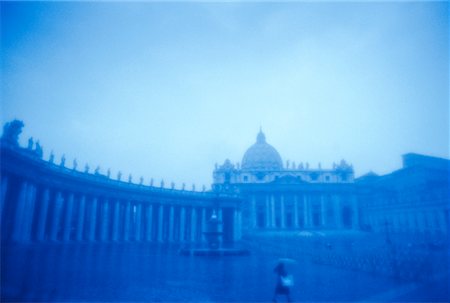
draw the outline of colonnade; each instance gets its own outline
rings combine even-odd
[[[64,242],[126,242],[130,241],[165,242],[201,242],[205,240],[203,235],[208,221],[214,210],[223,223],[224,241],[235,241],[240,238],[241,211],[235,207],[222,207],[207,199],[199,201],[171,195],[163,196],[156,196],[146,195],[139,197],[121,194],[116,195],[105,192],[97,194],[90,192],[65,190],[56,186],[50,187],[25,180],[20,180],[11,185],[6,176],[2,181],[1,187],[2,215],[2,226],[7,237],[17,242],[43,241]]]
[[[356,196],[345,194],[328,194],[303,192],[292,194],[271,193],[265,194],[253,194],[249,195],[250,205],[249,212],[250,216],[249,227],[263,229],[310,229],[314,228],[355,229],[359,227],[359,214]]]

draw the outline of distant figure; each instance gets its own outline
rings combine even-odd
[[[43,157],[43,151],[42,147],[39,142],[38,140],[36,143],[36,145],[35,152],[38,157],[41,158]]]
[[[34,142],[32,137],[30,137],[28,141],[28,147],[26,147],[30,150],[32,150],[34,145]]]
[[[64,153],[61,158],[60,166],[63,167],[64,167],[66,158],[65,157]]]
[[[54,162],[54,154],[52,149],[49,159],[49,162],[52,163]]]
[[[283,262],[279,262],[277,266],[274,269],[274,271],[277,275],[277,283],[275,288],[274,295],[272,301],[277,303],[277,299],[278,295],[285,295],[287,299],[287,302],[291,302],[290,293],[290,285],[291,287],[293,282],[292,280],[292,276],[288,275]]]

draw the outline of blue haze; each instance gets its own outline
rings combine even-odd
[[[17,118],[25,122],[22,144],[31,136],[41,141],[46,159],[53,148],[57,159],[65,153],[69,167],[75,157],[82,168],[87,161],[92,168],[100,164],[103,172],[110,166],[114,175],[121,169],[124,175],[132,173],[135,181],[141,176],[158,180],[192,183],[210,185],[214,163],[229,158],[234,162],[240,161],[245,150],[254,142],[257,131],[262,125],[269,143],[276,147],[285,161],[308,161],[314,167],[321,161],[323,167],[330,167],[332,162],[344,158],[354,164],[357,176],[369,172],[386,173],[400,167],[400,154],[413,152],[449,157],[449,89],[448,2],[366,3],[146,3],[1,2],[1,123]]]

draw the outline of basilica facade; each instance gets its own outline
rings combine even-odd
[[[261,130],[257,136],[256,141],[244,154],[241,165],[234,165],[228,159],[220,166],[216,166],[213,175],[213,190],[222,193],[239,193],[244,202],[242,203],[243,221],[242,228],[247,231],[288,230],[296,230],[311,229],[328,230],[355,229],[359,228],[359,212],[353,167],[343,160],[339,163],[328,169],[320,167],[314,168],[310,167],[308,163],[296,165],[287,162],[285,166],[278,151],[266,141],[265,135]]]
[[[313,168],[306,164],[287,163],[283,166],[282,158],[276,149],[267,142],[264,134],[261,130],[257,136],[256,141],[244,154],[241,165],[232,163],[227,159],[221,166],[216,166],[213,175],[213,191],[221,193],[238,193],[243,200],[242,207],[242,227],[244,234],[262,231],[307,230],[335,231],[342,230],[361,230],[367,232],[377,232],[408,235],[438,239],[449,235],[450,217],[449,212],[450,160],[411,153],[403,155],[403,167],[389,174],[381,176],[371,173],[355,178],[353,167],[343,160],[328,169],[320,167]]]

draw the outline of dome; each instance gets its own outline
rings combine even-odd
[[[282,160],[279,154],[275,148],[266,142],[264,133],[260,130],[257,136],[257,142],[248,149],[245,153],[242,160],[242,169],[247,170],[282,170]]]

